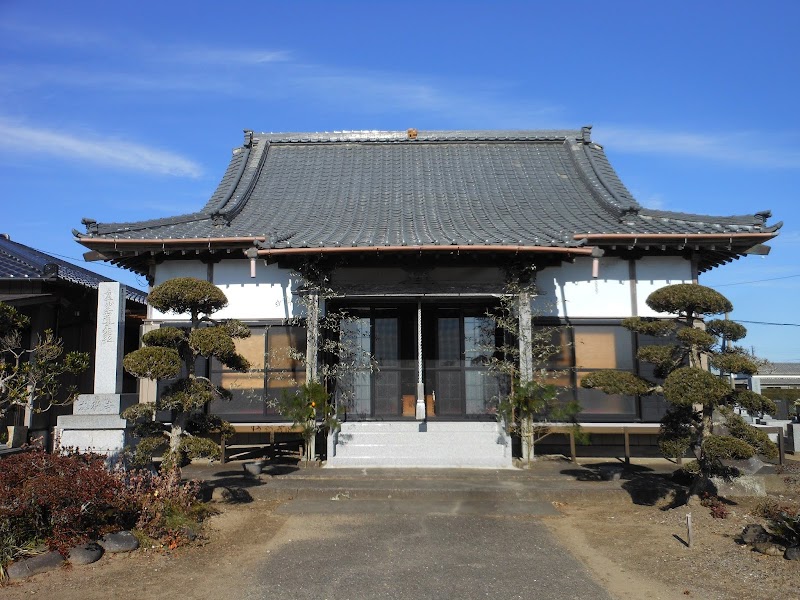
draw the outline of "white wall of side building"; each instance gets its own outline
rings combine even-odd
[[[693,280],[690,261],[677,257],[647,257],[634,261],[608,257],[600,258],[598,278],[592,278],[592,258],[577,258],[573,263],[564,263],[557,267],[548,267],[537,273],[537,287],[541,294],[534,300],[534,314],[545,316],[557,316],[563,318],[624,318],[632,316],[666,316],[649,310],[645,302],[648,295],[657,288],[676,283],[689,283]]]
[[[298,285],[288,269],[280,269],[276,264],[266,265],[260,259],[256,264],[256,278],[250,278],[250,261],[246,259],[237,260],[233,259],[212,264],[210,270],[208,264],[200,261],[168,261],[157,265],[155,271],[154,286],[174,277],[195,277],[199,279],[208,280],[210,271],[212,281],[228,298],[228,306],[214,314],[214,318],[249,320],[278,319],[288,319],[302,312],[302,306],[298,306],[292,292]],[[188,320],[189,316],[165,314],[150,307],[149,318],[153,320]]]

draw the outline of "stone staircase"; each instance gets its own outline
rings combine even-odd
[[[497,422],[386,421],[342,422],[340,431],[328,437],[328,467],[393,467],[488,468],[496,469],[512,468],[511,442],[509,437]]]

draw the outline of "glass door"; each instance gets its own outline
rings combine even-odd
[[[485,314],[485,308],[430,308],[423,312],[423,335],[426,397],[428,402],[434,401],[436,417],[452,418],[475,417],[493,413],[496,400],[499,392],[498,379],[489,369],[489,362],[497,345],[498,330],[493,319]]]
[[[340,340],[347,351],[345,356],[340,357],[340,367],[345,366],[341,371],[337,383],[337,398],[340,405],[345,407],[349,418],[359,419],[408,417],[408,406],[413,412],[416,384],[416,311],[409,307],[350,307],[344,310],[350,316],[342,320],[340,327]]]

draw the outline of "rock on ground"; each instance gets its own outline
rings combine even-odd
[[[771,536],[761,524],[748,524],[743,530],[741,536],[742,542],[749,544],[768,542],[771,540]]]
[[[125,552],[129,552],[135,550],[139,547],[138,539],[129,531],[122,531],[117,533],[108,534],[102,537],[98,542],[106,552],[114,553]]]
[[[58,551],[51,551],[12,563],[7,569],[7,572],[9,580],[19,580],[33,575],[50,571],[59,567],[65,562],[63,557]]]
[[[788,560],[793,560],[795,561],[800,560],[800,547],[790,547],[786,549],[784,554],[784,558]]]
[[[774,543],[768,542],[759,542],[754,544],[753,545],[753,549],[756,551],[766,555],[773,556],[782,556],[784,553],[784,548]]]
[[[93,563],[100,559],[104,552],[102,547],[97,542],[91,542],[74,547],[69,550],[68,557],[69,562],[74,565],[84,565]]]

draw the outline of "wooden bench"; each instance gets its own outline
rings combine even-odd
[[[660,423],[633,423],[629,424],[609,423],[579,423],[581,432],[589,434],[612,434],[624,436],[624,447],[625,463],[630,465],[630,434],[636,434],[657,435],[660,430]],[[553,433],[565,434],[569,436],[570,444],[570,457],[572,462],[577,462],[576,449],[576,444],[574,432],[574,425],[569,423],[557,423],[549,426],[549,430]]]
[[[227,456],[227,451],[233,449],[256,448],[269,448],[270,458],[274,458],[275,452],[275,433],[302,433],[303,430],[301,426],[284,423],[263,423],[243,424],[239,424],[231,424],[235,433],[265,433],[269,434],[269,442],[264,444],[249,444],[227,445],[225,436],[221,438],[220,446],[221,456],[221,463],[225,464]]]
[[[580,429],[583,433],[592,434],[622,434],[624,438],[624,445],[625,463],[630,465],[630,434],[658,435],[660,431],[660,423],[633,423],[629,424],[599,423],[580,423]],[[565,434],[569,435],[571,462],[577,462],[574,425],[567,423],[559,423],[548,426],[552,433]],[[778,433],[779,464],[783,466],[785,458],[785,447],[782,427],[774,427],[756,426],[767,433]]]

